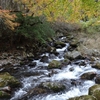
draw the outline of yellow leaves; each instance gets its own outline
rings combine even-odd
[[[86,18],[84,17],[88,16],[88,18],[93,18],[95,15],[97,18],[100,14],[100,10],[99,12],[100,6],[100,2],[95,2],[95,0],[21,0],[19,1],[23,4],[25,4],[25,7],[29,9],[29,12],[26,14],[31,15],[33,12],[35,17],[36,16],[45,15],[49,21],[61,19],[61,20],[65,19],[64,20],[66,19],[67,22],[81,22],[79,21],[83,19],[81,18]],[[18,1],[20,0],[18,0],[16,0]]]

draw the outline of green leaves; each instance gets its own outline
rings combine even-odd
[[[45,42],[48,37],[52,37],[54,33],[54,32],[50,26],[49,22],[46,21],[46,20],[42,22],[38,16],[35,17],[31,16],[26,16],[28,15],[24,16],[21,14],[23,13],[19,13],[18,15],[17,13],[17,19],[14,21],[18,21],[16,22],[20,23],[20,27],[19,25],[16,30],[16,35],[23,36],[26,38],[33,39],[35,39],[41,42]]]

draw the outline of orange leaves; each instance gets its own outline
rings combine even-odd
[[[16,17],[16,15],[11,13],[11,11],[9,10],[0,10],[0,18],[2,18],[3,19],[5,24],[6,24],[9,29],[14,30],[16,26],[20,25],[19,24],[14,22],[14,21]]]

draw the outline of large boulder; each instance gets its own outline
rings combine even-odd
[[[7,72],[3,73],[0,73],[0,98],[7,99],[5,98],[9,99],[11,96],[11,88],[13,91],[13,88],[18,88],[16,87],[20,86],[20,82],[15,78],[12,76]]]
[[[52,60],[49,64],[48,67],[49,69],[56,68],[61,68],[61,62],[56,60]]]
[[[7,72],[3,73],[0,73],[0,87],[10,86],[10,87],[14,88],[20,85],[20,83],[17,79],[12,76]]]
[[[97,98],[97,100],[100,100],[100,85],[97,85],[97,84],[89,88],[89,95],[91,95]]]
[[[71,98],[67,100],[98,100],[94,97],[89,95],[83,95],[83,96]]]
[[[70,59],[71,60],[78,59],[82,58],[81,53],[78,51],[73,51],[71,52],[67,52],[64,57]]]

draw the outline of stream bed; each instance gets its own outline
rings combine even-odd
[[[50,62],[54,60],[62,62],[65,60],[64,56],[67,51],[68,53],[68,49],[69,43],[65,43],[66,45],[66,46],[62,48],[58,48],[57,47],[56,52],[60,53],[56,56],[55,54],[51,53],[45,53],[41,55],[40,54],[41,58],[45,56],[48,57],[48,61],[44,62],[41,61],[41,59],[33,59],[32,63],[36,63],[37,64],[33,67],[29,65],[25,65],[26,69],[23,69],[20,73],[20,78],[22,85],[22,87],[16,91],[12,98],[9,100],[67,100],[72,97],[84,95],[87,95],[89,87],[93,86],[95,83],[94,79],[90,80],[81,79],[80,77],[85,73],[91,72],[96,73],[100,73],[99,70],[96,69],[91,67],[91,64],[89,60],[87,59],[79,59],[67,64],[63,64],[63,67],[59,68],[48,69],[48,66]],[[65,89],[63,91],[55,92],[51,92],[33,95],[29,96],[28,94],[31,94],[30,91],[36,89],[34,88],[40,85],[41,84],[46,82],[59,82],[65,86]],[[60,39],[63,40],[63,38]],[[83,63],[85,64],[82,64]]]

